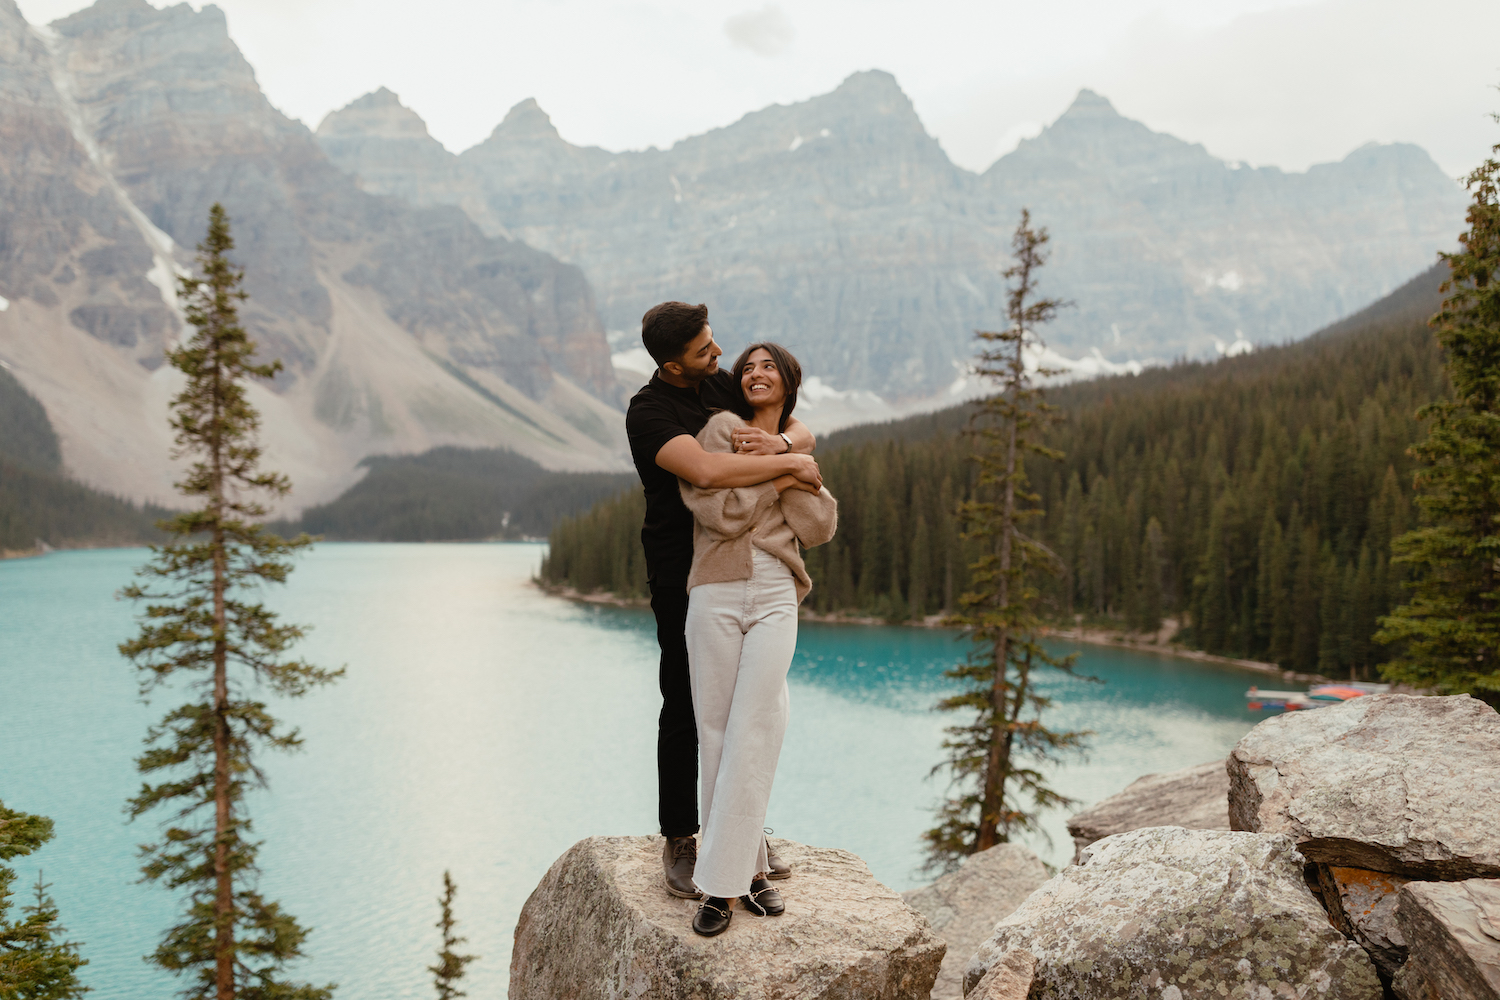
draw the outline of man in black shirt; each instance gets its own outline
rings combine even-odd
[[[719,370],[717,360],[722,351],[714,341],[705,306],[668,301],[649,310],[642,319],[642,340],[659,367],[650,381],[630,401],[625,422],[633,459],[644,488],[647,505],[642,537],[661,653],[659,681],[663,702],[658,731],[659,820],[665,840],[664,863],[668,892],[689,899],[700,895],[692,880],[696,851],[693,835],[697,832],[697,737],[684,635],[688,601],[686,584],[693,553],[693,519],[680,498],[678,477],[704,489],[748,486],[787,477],[822,486],[818,468],[810,454],[815,444],[812,434],[794,418],[781,436],[751,427],[734,431],[735,454],[706,453],[695,439],[714,409],[742,409],[738,374]]]

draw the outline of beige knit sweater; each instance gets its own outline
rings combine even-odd
[[[792,487],[779,494],[770,482],[742,488],[701,489],[679,479],[682,500],[694,516],[694,554],[687,585],[689,590],[701,584],[744,580],[752,577],[752,545],[780,558],[793,573],[799,603],[810,592],[811,582],[799,550],[822,544],[833,538],[837,523],[837,502],[825,487],[816,495]],[[743,419],[726,410],[714,414],[696,438],[707,452],[732,452],[732,430],[747,425]]]

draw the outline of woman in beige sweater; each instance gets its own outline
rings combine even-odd
[[[786,678],[796,643],[798,605],[812,588],[800,550],[829,541],[836,527],[836,502],[826,489],[816,489],[788,475],[753,487],[706,490],[681,481],[682,495],[695,520],[686,635],[700,753],[704,834],[693,878],[705,897],[692,923],[695,932],[710,937],[728,928],[734,899],[755,915],[779,915],[785,905],[766,877],[769,866],[763,829],[770,792],[790,710]],[[731,370],[739,376],[748,418],[724,410],[714,415],[697,437],[706,451],[732,452],[735,429],[753,425],[773,435],[782,433],[794,409],[801,376],[800,364],[781,346],[763,342],[747,348]]]

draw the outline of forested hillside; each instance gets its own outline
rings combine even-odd
[[[1368,637],[1399,595],[1399,573],[1389,565],[1390,539],[1410,527],[1411,462],[1405,449],[1420,436],[1414,410],[1444,392],[1441,353],[1424,320],[1437,309],[1442,271],[1434,268],[1363,312],[1304,341],[1209,364],[1193,363],[1064,387],[1050,393],[1062,419],[1046,442],[1066,455],[1061,461],[1033,461],[1028,471],[1043,512],[1032,528],[1067,567],[1044,593],[1045,612],[1059,620],[1107,621],[1145,631],[1174,616],[1184,623],[1183,641],[1212,652],[1250,656],[1323,673],[1363,672],[1383,657]],[[969,544],[961,539],[954,509],[972,493],[973,472],[964,435],[966,407],[829,436],[818,451],[826,482],[840,501],[840,530],[833,543],[808,552],[815,610],[860,612],[900,620],[944,611],[966,587]],[[575,587],[638,595],[645,589],[638,551],[640,500],[632,493],[558,525],[543,576]]]
[[[580,511],[636,482],[634,473],[553,473],[527,458],[505,450],[444,447],[416,455],[370,457],[360,464],[370,469],[365,478],[334,501],[305,511],[300,522],[277,524],[276,529],[291,534],[299,530],[340,540],[423,541],[537,537],[546,535],[558,517]]]
[[[69,480],[61,471],[60,446],[42,405],[24,389],[6,369],[0,367],[0,550],[13,552],[33,549],[39,540],[56,547],[139,543],[157,538],[152,522],[165,512],[141,508]]]

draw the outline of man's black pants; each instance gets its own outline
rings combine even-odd
[[[662,834],[669,837],[688,836],[697,832],[699,827],[697,804],[698,780],[698,744],[685,637],[685,626],[688,603],[686,580],[688,567],[683,567],[681,573],[653,574],[650,583],[652,609],[656,618],[660,651],[659,684],[664,703],[659,718],[657,756],[659,791],[659,821]]]

